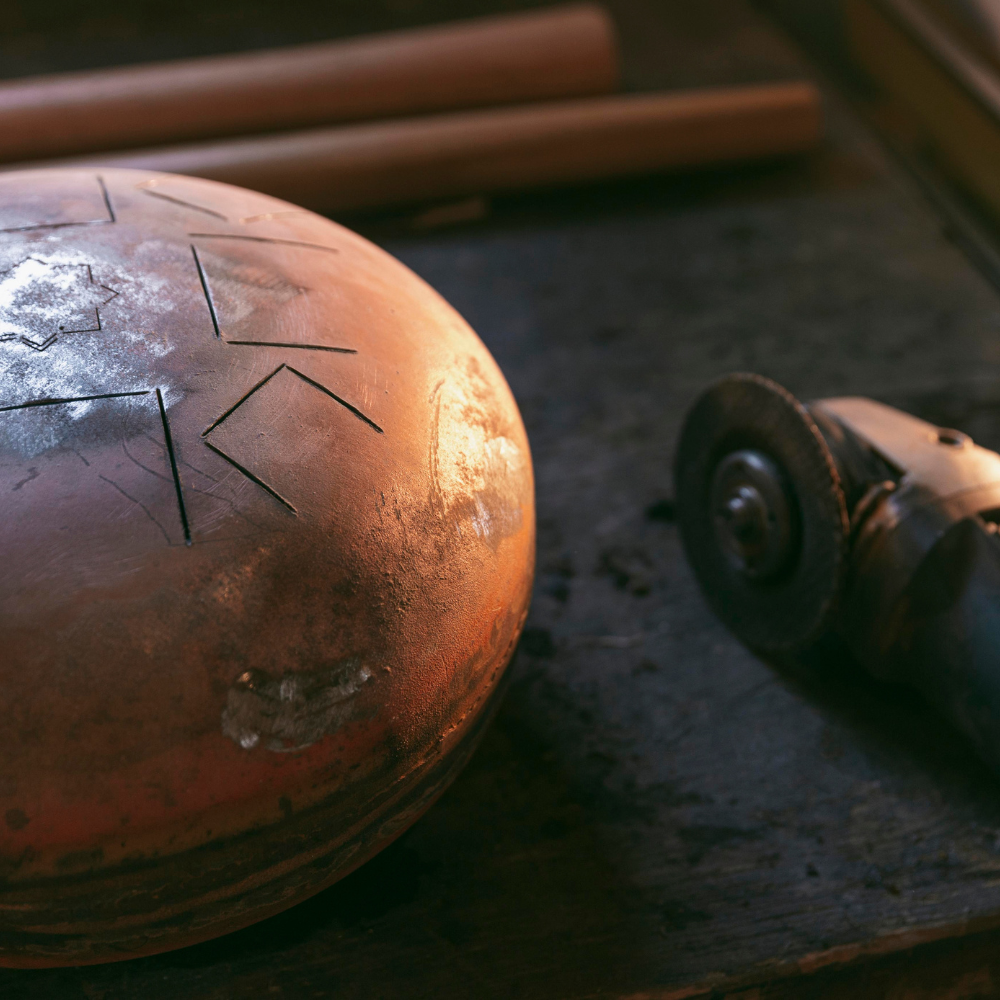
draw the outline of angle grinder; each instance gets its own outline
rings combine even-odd
[[[1000,762],[1000,455],[978,446],[964,433],[939,427],[867,398],[831,398],[803,404],[775,382],[753,374],[734,374],[709,387],[688,413],[679,439],[675,469],[678,522],[688,560],[713,610],[746,645],[764,655],[801,653],[831,631],[839,634],[860,662],[879,678],[912,683],[949,715],[995,769]]]
[[[533,478],[527,438],[512,395],[489,352],[455,310],[405,267],[362,237],[294,205],[226,185],[138,171],[51,170],[0,176],[0,679],[4,748],[0,760],[0,966],[73,965],[133,957],[200,941],[275,913],[337,880],[394,839],[428,808],[467,758],[497,702],[501,680],[528,611],[534,556]]]

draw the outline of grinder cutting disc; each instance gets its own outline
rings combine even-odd
[[[843,490],[830,451],[807,409],[778,384],[756,375],[736,374],[725,378],[706,391],[688,414],[679,441],[675,470],[679,526],[689,562],[715,612],[745,644],[764,653],[800,650],[817,637],[830,619],[846,562],[848,519]]]
[[[534,549],[533,480],[527,440],[514,399],[490,354],[461,317],[417,276],[371,243],[330,221],[272,198],[206,181],[129,170],[4,173],[0,183],[0,683],[4,735],[0,766],[0,966],[82,964],[162,951],[232,930],[289,906],[352,870],[417,820],[463,764],[490,714],[528,608]]]

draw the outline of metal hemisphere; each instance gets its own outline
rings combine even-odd
[[[396,837],[430,805],[465,760],[490,713],[528,608],[534,553],[533,479],[527,438],[512,395],[489,352],[457,313],[408,269],[366,240],[317,215],[269,197],[213,182],[130,171],[53,170],[5,174],[0,180],[0,485],[5,499],[0,528],[0,673],[8,738],[0,764],[0,965],[82,964],[162,951],[244,926],[324,888]]]

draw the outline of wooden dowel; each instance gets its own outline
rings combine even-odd
[[[616,32],[608,14],[599,5],[587,3],[546,10],[292,48],[29,79],[0,84],[0,161],[13,161],[329,123],[464,108],[607,93],[617,88],[619,71]]]
[[[632,95],[437,116],[145,151],[71,162],[193,175],[252,188],[318,211],[332,213],[467,195],[594,180],[661,170],[799,153],[817,144],[821,130],[820,97],[811,83],[783,84],[664,94]]]

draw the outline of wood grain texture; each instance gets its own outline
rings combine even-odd
[[[578,4],[555,9],[274,50],[26,79],[0,84],[0,160],[13,161],[148,144],[458,108],[607,93],[618,85],[618,54],[614,26],[606,12],[596,4]]]
[[[598,98],[307,131],[97,157],[81,162],[98,167],[125,167],[197,176],[244,186],[320,211],[335,213],[462,196],[585,182],[672,169],[802,153],[816,146],[821,134],[820,94],[809,81]]]

